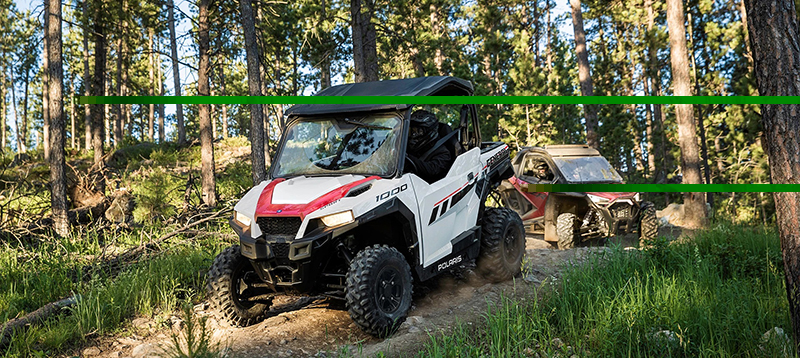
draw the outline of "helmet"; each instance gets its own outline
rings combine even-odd
[[[409,134],[408,150],[412,153],[419,154],[435,141],[438,135],[438,121],[433,113],[423,110],[416,110],[411,116],[411,124]]]

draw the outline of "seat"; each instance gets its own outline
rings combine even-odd
[[[458,136],[458,134],[452,136],[443,144],[450,154],[450,161],[449,161],[445,172],[449,171],[450,168],[458,155],[462,154],[462,152]],[[439,121],[437,132],[438,130],[439,138],[443,138],[453,132],[453,129],[448,125]]]

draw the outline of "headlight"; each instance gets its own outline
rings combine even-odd
[[[247,216],[239,212],[235,212],[235,220],[247,227],[249,227],[251,223],[251,219]]]
[[[590,200],[598,204],[604,204],[609,202],[609,200],[605,198],[598,196],[590,194],[587,194]]]
[[[352,211],[350,210],[342,212],[328,215],[321,218],[322,221],[326,226],[331,227],[340,225],[354,221],[354,217]]]
[[[640,194],[641,193],[636,193],[634,196],[634,198],[636,202],[640,202],[641,201]]]

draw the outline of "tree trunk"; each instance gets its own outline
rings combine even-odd
[[[798,27],[794,0],[780,0],[762,1],[746,0],[745,5],[750,17],[749,32],[752,43],[754,66],[759,94],[765,96],[800,96],[800,41],[798,41]],[[772,184],[800,184],[800,104],[762,104],[761,110]],[[800,192],[788,192],[786,193],[773,193],[784,265],[786,287],[795,344],[800,343]]]
[[[175,0],[168,4],[168,19],[170,36],[171,56],[172,61],[175,96],[181,96],[181,91],[179,65],[177,52],[176,37],[174,12]],[[184,145],[186,140],[186,136],[184,124],[183,107],[179,102],[176,106],[176,117],[177,121],[178,143],[180,145]]]
[[[88,23],[89,23],[89,12],[88,4],[90,0],[83,0],[83,62],[84,70],[83,74],[84,96],[90,96],[91,92],[89,49],[89,39],[90,35]],[[87,151],[92,147],[91,116],[91,105],[83,105],[84,109],[84,134],[85,138],[84,147]]]
[[[437,70],[437,75],[442,76],[444,75],[443,65],[444,63],[444,57],[442,49],[443,43],[442,36],[446,36],[447,33],[441,31],[441,25],[439,17],[439,8],[437,2],[431,2],[429,7],[430,13],[430,19],[433,38],[432,44],[435,50],[434,57],[434,63]]]
[[[683,10],[682,0],[667,0],[667,20],[669,33],[671,62],[673,82],[673,93],[677,96],[689,96],[693,93],[690,88],[690,80]],[[701,179],[695,121],[692,105],[688,104],[675,104],[678,128],[679,142],[681,150],[681,165],[683,177],[682,183],[691,184],[701,184]],[[704,197],[703,193],[696,193],[688,192],[683,194],[684,200],[684,208],[687,226],[695,228],[703,226],[707,215]]]
[[[42,98],[43,136],[42,140],[44,161],[49,161],[50,151],[50,142],[49,138],[50,134],[50,114],[49,107],[50,103],[48,90],[49,86],[49,58],[48,53],[49,49],[48,42],[49,21],[51,20],[49,15],[49,8],[48,4],[50,0],[44,0],[44,11],[43,9],[44,23],[43,52],[42,91]]]
[[[97,1],[97,8],[94,15],[94,29],[95,57],[93,83],[94,96],[100,96],[104,95],[105,85],[106,52],[105,43],[104,21],[103,17],[104,11],[103,7],[104,1]],[[104,129],[105,105],[95,103],[92,107],[92,145],[94,152],[94,165],[96,169],[102,172],[104,165],[103,160],[104,152]],[[104,194],[105,190],[105,182],[100,173],[100,179],[95,181],[96,190]]]
[[[70,97],[69,95],[70,100],[70,122],[71,126],[70,131],[71,148],[76,150],[76,134],[75,136],[76,131],[75,110],[75,94],[74,83],[70,83]]]
[[[27,152],[28,144],[28,135],[27,131],[28,123],[28,101],[30,81],[29,74],[26,72],[24,87],[23,109],[22,122],[20,125],[21,129],[21,144],[20,148],[22,153]]]
[[[745,1],[742,0],[739,7],[743,30],[745,47],[747,52],[743,53],[747,60],[748,66],[748,74],[753,74],[753,58],[749,33],[748,29],[747,12],[745,5]]]
[[[576,44],[576,49],[579,71],[579,79],[582,96],[593,96],[593,87],[591,75],[582,16],[580,0],[570,0],[571,12]],[[590,105],[584,104],[584,114],[586,125],[586,133],[587,143],[590,147],[599,148],[599,144],[596,133],[597,119],[596,109],[594,105]]]
[[[9,72],[10,74],[11,87],[12,105],[16,130],[17,147],[18,153],[25,153],[23,142],[24,135],[21,129],[20,118],[18,111],[16,99],[15,82],[13,66]]]
[[[165,106],[163,103],[158,105],[158,143],[164,143],[165,139]],[[159,94],[162,98],[165,94],[164,77],[162,70],[162,63],[161,58],[162,57],[158,56],[157,67],[157,85],[159,89]]]
[[[122,46],[124,33],[117,34],[117,56],[116,67],[117,71],[116,76],[116,91],[118,96],[125,96],[122,86],[123,60],[124,56],[122,50]],[[122,138],[123,134],[122,132],[123,118],[124,104],[116,104],[114,107],[115,114],[114,123],[114,148],[120,148],[122,144]]]
[[[6,149],[7,125],[7,114],[8,108],[6,101],[6,90],[7,86],[5,74],[5,64],[0,71],[0,91],[0,107],[2,107],[2,111],[0,111],[0,150],[4,153]]]
[[[242,28],[244,33],[247,64],[248,80],[249,96],[261,96],[261,81],[259,65],[259,53],[256,40],[255,27],[251,0],[240,0],[240,9]],[[250,115],[251,119],[250,130],[252,177],[254,185],[263,181],[266,177],[266,173],[264,153],[263,118],[263,112],[259,104],[250,104]]]
[[[110,146],[111,134],[111,130],[110,119],[111,115],[110,111],[109,106],[104,106],[104,132],[105,146]],[[107,95],[112,92],[111,88],[111,81],[107,81],[104,89],[103,96]]]
[[[652,0],[645,0],[645,6],[647,13],[647,34],[646,34],[648,45],[648,77],[651,84],[651,95],[656,96],[661,96],[661,82],[660,69],[657,56],[656,39],[654,30],[655,16],[652,4]],[[652,108],[653,112],[653,130],[654,152],[660,156],[659,164],[655,165],[656,169],[653,182],[666,182],[667,154],[667,145],[664,127],[663,107],[659,104],[654,104]]]
[[[227,104],[221,104],[221,113],[222,135],[223,138],[227,139],[229,135],[228,125],[227,108]],[[226,96],[225,77],[225,65],[223,60],[223,65],[220,69],[220,86],[221,96]]]
[[[656,167],[654,145],[654,137],[655,133],[653,129],[654,119],[652,111],[652,106],[646,103],[645,108],[646,118],[645,116],[647,143],[647,152],[648,176],[652,177],[656,171]],[[644,88],[644,92],[647,96],[650,94],[649,81],[646,77],[643,82]]]
[[[48,139],[52,141],[49,147],[51,151],[49,156],[50,172],[51,206],[55,230],[60,236],[65,237],[69,235],[69,223],[67,215],[68,207],[66,187],[65,140],[65,126],[62,95],[63,91],[62,41],[61,8],[61,2],[56,0],[45,0],[47,10],[44,15],[51,18],[46,22],[48,26],[46,30],[48,67],[48,86],[47,90],[49,103],[50,133]]]
[[[211,207],[216,207],[215,169],[211,118],[210,117],[208,104],[199,104],[199,119],[201,150],[201,175],[202,197],[205,204]],[[198,5],[199,9],[198,23],[199,39],[198,95],[203,96],[209,96],[209,39],[208,8],[209,0],[200,0]],[[150,123],[152,126],[152,119]]]
[[[151,26],[148,30],[149,57],[148,68],[149,81],[148,88],[148,95],[152,97],[155,95],[155,76],[154,69],[155,65],[154,56],[154,31]],[[155,107],[154,103],[149,103],[148,122],[148,139],[151,143],[154,141]]]
[[[264,121],[263,125],[264,131],[264,155],[266,168],[271,167],[270,142],[270,126],[269,105],[262,104],[263,117]],[[280,58],[283,55],[279,52],[275,54],[274,75],[274,79],[275,95],[283,95],[282,87],[281,64]],[[266,82],[266,75],[264,65],[260,68],[261,82],[261,90],[263,95],[267,95]],[[280,117],[276,116],[276,121],[280,121]]]
[[[375,27],[371,20],[374,14],[375,0],[350,0],[350,5],[352,33],[355,82],[363,82],[378,81],[379,77],[379,70],[377,52],[376,32]]]

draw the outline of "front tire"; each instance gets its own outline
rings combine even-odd
[[[490,208],[485,211],[483,220],[481,242],[481,252],[477,261],[478,269],[483,277],[494,283],[502,282],[511,279],[521,271],[521,264],[525,249],[525,233],[522,221],[516,213],[510,209],[504,208]]]
[[[655,239],[658,234],[658,221],[654,204],[650,202],[643,202],[640,207],[639,230],[639,234],[640,244],[644,244]]]
[[[572,213],[563,213],[558,216],[556,225],[558,241],[558,248],[562,250],[571,249],[575,247],[575,240],[578,229],[578,219],[576,215]]]
[[[261,320],[270,305],[262,302],[253,302],[247,299],[252,294],[253,288],[248,285],[257,277],[249,260],[241,255],[240,246],[236,245],[226,249],[217,256],[209,270],[207,288],[211,308],[221,320],[231,325],[243,327],[253,324]]]
[[[376,245],[361,250],[352,262],[346,276],[346,300],[350,316],[363,331],[371,335],[382,338],[387,337],[394,333],[405,320],[412,302],[412,277],[410,268],[405,258],[397,249],[383,245]]]

